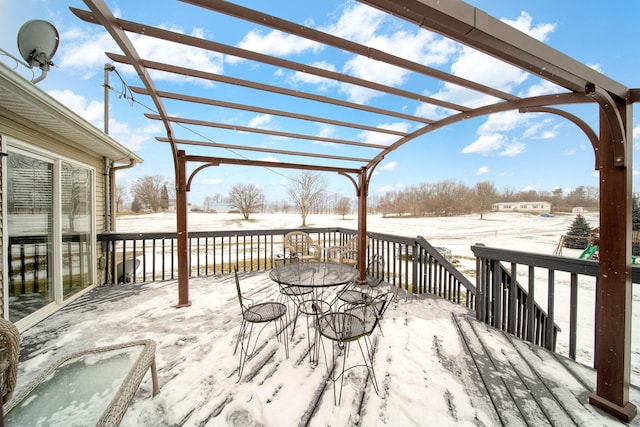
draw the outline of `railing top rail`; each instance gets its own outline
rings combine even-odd
[[[228,230],[206,231],[192,231],[188,232],[189,237],[197,238],[200,237],[215,237],[238,236],[261,235],[283,235],[293,230],[303,231],[309,233],[316,233],[335,232],[351,234],[356,232],[354,230],[344,229],[337,227],[325,227],[321,228],[294,228],[247,230]],[[162,232],[140,233],[106,233],[97,234],[97,241],[128,240],[135,240],[171,238],[177,238],[177,232]]]
[[[498,260],[505,262],[527,265],[544,268],[557,271],[562,271],[598,277],[599,267],[599,263],[592,260],[586,260],[553,255],[549,255],[537,253],[487,247],[479,243],[472,246],[471,249],[477,258],[482,258]]]
[[[474,295],[476,295],[476,286],[465,276],[445,257],[422,236],[417,236],[417,243],[428,251],[433,258],[440,264],[449,267],[448,270],[452,276]]]

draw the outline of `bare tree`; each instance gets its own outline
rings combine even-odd
[[[327,186],[327,181],[325,177],[311,171],[303,171],[293,180],[288,189],[288,194],[301,216],[302,220],[302,227],[306,227],[306,217],[318,203],[321,199]]]
[[[498,197],[498,193],[493,183],[489,181],[485,181],[476,183],[475,188],[475,193],[479,211],[480,211],[480,219],[484,219],[483,218],[484,213],[490,210],[492,205]]]
[[[261,210],[265,202],[265,197],[263,192],[256,184],[248,184],[244,185],[238,184],[231,188],[228,198],[229,205],[239,210],[242,214],[244,219],[248,220],[251,212],[255,212]]]
[[[341,197],[336,201],[335,206],[335,212],[340,215],[342,215],[343,220],[345,216],[351,212],[352,207],[351,200],[347,197]]]
[[[124,208],[124,204],[126,200],[126,190],[124,185],[118,184],[117,184],[115,188],[115,212],[117,213],[121,212]]]
[[[169,185],[161,175],[154,175],[152,176],[143,176],[136,180],[131,186],[131,192],[134,198],[141,204],[143,208],[151,209],[155,212],[161,210],[162,204],[162,196],[163,188]]]

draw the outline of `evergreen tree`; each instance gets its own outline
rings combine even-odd
[[[161,194],[160,207],[162,211],[166,211],[168,209],[169,205],[169,197],[167,187],[165,184],[162,189]]]
[[[588,245],[591,232],[591,227],[584,217],[580,214],[578,214],[568,229],[567,234],[564,240],[564,247],[575,249],[585,249]]]
[[[131,210],[136,213],[139,213],[142,209],[142,205],[140,201],[139,201],[137,197],[135,197],[131,205]]]

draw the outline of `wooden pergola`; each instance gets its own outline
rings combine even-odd
[[[559,86],[563,90],[550,95],[523,97],[346,39],[222,0],[181,0],[205,13],[224,14],[236,20],[281,31],[354,55],[358,55],[488,97],[494,101],[479,107],[462,105],[342,73],[265,54],[116,17],[102,0],[84,0],[90,11],[71,9],[80,19],[103,26],[119,46],[122,53],[106,53],[113,62],[132,65],[144,86],[131,88],[134,92],[151,98],[158,113],[146,117],[163,123],[167,136],[156,138],[171,147],[175,170],[177,214],[179,281],[179,307],[189,306],[188,286],[187,195],[194,176],[204,168],[224,164],[288,168],[339,173],[353,182],[358,201],[359,248],[365,248],[368,186],[374,171],[387,154],[415,139],[438,129],[472,118],[506,111],[541,112],[558,115],[578,126],[593,145],[596,169],[600,171],[600,273],[597,287],[596,342],[597,385],[590,402],[626,422],[636,415],[636,406],[629,402],[631,326],[631,308],[632,104],[640,99],[640,89],[631,89],[475,8],[457,0],[359,0],[364,4],[474,49]],[[316,93],[298,91],[262,82],[154,61],[141,57],[131,38],[133,33],[287,69],[435,106],[450,112],[444,117],[426,118],[391,109],[370,106]],[[245,127],[168,115],[165,105],[168,100],[275,115],[296,120],[327,124],[394,136],[392,144],[377,144],[282,131]],[[282,110],[276,105],[248,105],[160,90],[151,75],[152,70],[232,85],[337,107],[346,111],[337,118],[323,117]],[[367,148],[367,156],[349,157],[320,153],[310,144],[296,151],[177,138],[173,128],[177,123],[281,136],[307,142],[323,142]],[[402,132],[350,120],[348,111],[397,118],[415,125],[415,131]],[[600,118],[597,131],[580,118],[557,107],[572,104],[595,104]],[[309,158],[309,163],[288,160],[278,163],[215,155],[225,150],[276,155],[283,158]],[[189,155],[187,150],[193,147],[209,147],[213,155]],[[360,249],[358,265],[365,266],[365,251]]]

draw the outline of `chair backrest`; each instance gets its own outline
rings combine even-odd
[[[0,318],[0,349],[3,349],[1,359],[0,357],[1,380],[0,388],[2,399],[2,404],[7,403],[11,398],[17,381],[17,377],[20,347],[20,336],[17,327],[10,321]]]
[[[384,259],[378,256],[374,256],[367,266],[366,274],[367,278],[367,285],[372,288],[377,287],[384,280],[384,276],[385,272],[384,270],[385,266]]]
[[[289,250],[291,254],[298,254],[307,255],[312,251],[309,249],[317,245],[315,243],[310,235],[304,232],[300,231],[293,231],[295,232],[290,232],[285,235],[284,242],[285,247]]]
[[[391,292],[386,292],[368,300],[365,302],[353,305],[344,311],[356,315],[364,321],[366,334],[372,334],[378,324],[383,318],[384,314],[394,298],[394,294]]]
[[[237,266],[234,265],[234,275],[237,293],[238,298],[242,313],[243,313],[244,316],[245,309],[249,306],[245,305],[244,301],[248,299],[243,297],[240,285],[238,274]]]

